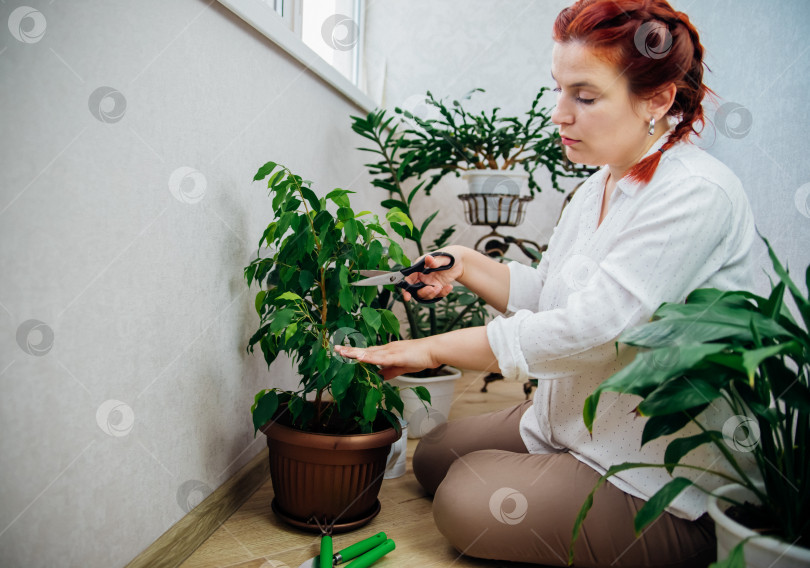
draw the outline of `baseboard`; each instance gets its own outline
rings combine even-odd
[[[200,546],[257,490],[269,479],[269,466],[268,451],[265,447],[261,452],[199,504],[127,565],[126,568],[176,568]]]

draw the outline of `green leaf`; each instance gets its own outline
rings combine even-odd
[[[692,450],[704,444],[709,444],[717,440],[722,439],[722,433],[715,431],[705,431],[692,436],[672,440],[668,445],[665,452],[664,461],[667,470],[671,475],[676,464],[678,464],[682,458]]]
[[[263,179],[270,173],[274,170],[277,164],[271,161],[265,164],[259,168],[253,179],[256,181]]]
[[[297,397],[292,398],[288,404],[288,408],[290,412],[292,419],[293,423],[297,422],[300,415],[303,410],[304,406],[304,399]]]
[[[400,324],[398,319],[393,312],[387,309],[380,309],[379,313],[382,319],[382,326],[385,331],[397,337],[400,337]]]
[[[583,419],[587,427],[591,432],[599,398],[601,392],[608,391],[645,396],[659,387],[673,377],[679,376],[708,356],[728,348],[726,344],[703,344],[661,348],[639,353],[631,363],[601,383],[594,392],[587,398],[583,412]]]
[[[678,432],[691,421],[691,416],[697,416],[709,405],[702,405],[692,409],[688,412],[679,412],[671,414],[650,417],[646,423],[643,430],[641,444],[642,446],[651,441],[660,437]]]
[[[314,283],[315,277],[312,272],[306,270],[302,270],[299,274],[299,284],[302,290],[306,291],[309,290],[313,283]]]
[[[255,308],[257,313],[261,316],[261,310],[263,302],[267,292],[266,290],[262,290],[257,293],[255,300]]]
[[[289,342],[290,338],[294,336],[297,332],[297,328],[298,326],[296,322],[292,322],[291,324],[286,327],[285,332],[284,338],[285,342]]]
[[[700,304],[664,304],[653,314],[658,320],[624,332],[620,338],[621,342],[639,347],[655,348],[675,345],[723,340],[752,341],[751,324],[764,336],[791,338],[790,333],[773,320],[757,312],[746,310],[720,302],[708,305]]]
[[[401,247],[395,241],[391,240],[389,243],[388,255],[394,262],[403,266],[410,266],[410,261],[405,255]]]
[[[376,388],[371,388],[367,391],[363,407],[363,418],[370,423],[374,421],[376,417],[378,406],[382,398],[381,394]]]
[[[378,332],[382,324],[382,319],[380,313],[376,310],[372,308],[363,306],[361,309],[361,314],[365,322],[372,328]]]
[[[415,238],[417,237],[411,233],[413,232],[405,226],[397,223],[391,223],[391,229],[399,235],[405,239]]]
[[[355,216],[353,210],[348,206],[340,206],[337,211],[337,218],[341,221],[346,221],[351,219],[353,220]]]
[[[331,390],[333,398],[337,401],[341,401],[350,387],[353,376],[354,376],[355,364],[351,363],[343,363],[337,372],[331,383]]]
[[[368,265],[373,268],[378,267],[378,266],[383,254],[383,247],[379,240],[373,240],[368,246],[367,252],[368,256]]]
[[[386,213],[386,218],[390,223],[399,222],[404,223],[412,231],[413,229],[413,224],[410,218],[402,211],[398,208],[393,208]]]
[[[341,189],[335,189],[329,193],[324,197],[330,200],[340,207],[350,207],[350,201],[347,195],[354,192],[349,190]]]
[[[302,298],[297,294],[293,292],[288,291],[281,294],[277,297],[277,299],[286,300],[301,300]]]
[[[273,314],[270,326],[270,332],[271,332],[277,335],[289,325],[295,313],[294,309],[285,308],[277,311]]]
[[[278,408],[278,396],[274,390],[268,391],[258,400],[252,417],[254,426],[254,437],[259,428],[260,428],[272,420]]]
[[[696,378],[678,377],[663,384],[647,396],[644,401],[640,403],[637,410],[642,416],[650,416],[674,413],[683,410],[687,410],[700,405],[709,403],[721,396],[721,392],[712,385],[705,381]]]
[[[400,211],[404,210],[408,210],[408,205],[400,200],[392,199],[387,199],[380,202],[382,206],[388,209],[395,209]]]
[[[307,201],[310,205],[312,210],[317,213],[321,210],[320,202],[316,194],[309,187],[303,186],[300,188],[302,194]]]
[[[439,210],[437,210],[426,219],[422,224],[419,230],[420,234],[424,234],[426,229],[433,220],[437,215],[439,212]]]
[[[416,386],[414,387],[410,387],[415,393],[419,399],[428,403],[429,405],[431,402],[431,397],[430,393],[426,387],[422,386]]]
[[[396,410],[401,417],[404,412],[404,404],[398,391],[387,382],[383,382],[382,386],[386,408]]]
[[[649,467],[649,464],[639,463],[626,463],[610,467],[605,474],[601,476],[591,491],[586,498],[575,520],[572,532],[572,537],[569,547],[569,556],[568,561],[569,565],[573,564],[574,558],[574,548],[580,532],[583,523],[593,505],[593,498],[595,493],[606,481],[610,477],[625,470],[634,469],[644,467]]]
[[[346,241],[350,243],[357,242],[358,230],[357,226],[358,224],[355,219],[352,218],[345,220],[343,229],[346,237]]]
[[[785,283],[789,290],[798,308],[806,327],[810,327],[810,299],[806,298],[796,284],[792,280],[789,275],[787,269],[783,267],[772,248],[768,240],[763,237],[763,241],[765,242],[774,270],[779,277],[781,281]]]
[[[634,527],[637,537],[643,530],[643,529],[659,517],[674,499],[685,489],[694,483],[687,478],[677,477],[670,481],[655,493],[642,507],[635,516],[634,523]]]
[[[354,297],[352,293],[352,289],[348,286],[341,288],[338,294],[338,298],[340,306],[343,310],[347,311],[351,311],[354,307]]]
[[[742,363],[748,377],[750,385],[754,383],[754,376],[759,366],[764,360],[779,354],[786,353],[790,353],[801,354],[802,348],[798,342],[793,341],[780,344],[746,351],[742,355]]]

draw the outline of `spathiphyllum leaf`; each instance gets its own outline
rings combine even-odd
[[[634,526],[637,536],[651,523],[656,520],[679,494],[685,489],[693,484],[691,480],[680,477],[676,477],[665,485],[648,501],[644,505],[638,512],[634,520]]]

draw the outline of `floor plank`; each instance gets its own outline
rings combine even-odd
[[[334,536],[334,546],[336,550],[382,531],[396,542],[397,549],[375,564],[374,568],[393,568],[402,566],[472,568],[507,566],[517,568],[524,565],[479,560],[461,556],[453,549],[436,528],[431,512],[432,502],[415,479],[411,467],[411,459],[418,441],[411,438],[408,442],[408,459],[406,474],[396,479],[384,480],[380,494],[381,512],[371,523],[353,532]],[[180,568],[298,568],[300,564],[318,553],[319,537],[289,527],[276,518],[269,507],[273,496],[272,486],[269,480],[201,546],[182,564]],[[525,400],[522,385],[514,382],[499,381],[488,386],[489,393],[481,393],[483,373],[465,372],[455,387],[456,398],[451,408],[450,419],[459,418],[507,408]]]

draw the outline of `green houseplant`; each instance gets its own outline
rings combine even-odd
[[[552,186],[559,191],[563,191],[559,184],[560,177],[580,177],[593,171],[588,168],[574,164],[567,159],[556,127],[552,122],[550,109],[539,105],[548,88],[543,86],[536,95],[524,117],[499,116],[499,107],[477,113],[468,112],[458,99],[447,105],[442,99],[435,99],[429,90],[424,103],[435,108],[437,117],[425,120],[405,109],[396,108],[395,112],[409,120],[412,127],[405,129],[406,167],[418,177],[430,173],[430,179],[424,190],[428,193],[445,176],[452,173],[458,177],[464,172],[477,172],[483,170],[513,171],[520,167],[528,177],[528,186],[531,194],[541,190],[533,176],[536,170],[542,167],[550,173]],[[469,100],[475,92],[485,92],[478,87],[467,93],[462,100]]]
[[[350,207],[349,190],[336,189],[319,198],[309,182],[271,161],[257,171],[253,181],[267,180],[274,217],[260,237],[257,257],[243,270],[247,283],[261,286],[254,303],[261,322],[246,347],[251,354],[258,344],[269,367],[281,352],[291,357],[301,377],[298,390],[265,389],[257,393],[251,410],[255,430],[261,429],[267,435],[275,495],[273,507],[284,520],[309,529],[311,517],[352,526],[369,521],[379,509],[378,494],[388,449],[400,434],[398,420],[392,411],[403,409],[399,390],[384,381],[373,366],[345,359],[334,353],[333,344],[374,345],[383,334],[399,335],[399,322],[392,312],[379,304],[376,289],[348,286],[362,269],[388,269],[391,261],[407,265],[408,259],[377,218],[368,211],[356,212]],[[390,210],[386,216],[390,227],[406,233],[412,222],[399,210]],[[350,468],[349,449],[362,447],[359,470]],[[429,398],[422,389],[416,389],[417,396]],[[310,455],[313,447],[321,449],[317,455]]]
[[[799,566],[810,561],[810,425],[810,298],[799,289],[765,240],[778,281],[767,298],[743,291],[695,290],[683,304],[662,304],[651,322],[621,335],[620,341],[643,349],[632,363],[602,383],[585,402],[583,416],[588,429],[592,431],[601,392],[611,391],[641,396],[637,414],[648,417],[640,443],[645,444],[661,436],[678,432],[689,423],[698,425],[698,434],[675,438],[667,444],[663,464],[629,463],[612,466],[598,482],[597,489],[609,477],[627,469],[662,466],[672,475],[676,468],[699,469],[745,489],[741,492],[716,491],[710,498],[710,513],[717,497],[731,504],[744,524],[756,518],[755,532],[735,544],[727,541],[718,528],[718,557],[728,556],[719,566],[745,566],[745,557],[763,554],[756,544],[771,534],[786,544],[763,542],[763,546],[780,550],[785,559],[795,555]],[[657,518],[680,492],[691,485],[712,493],[686,477],[676,476],[648,501],[634,519],[637,533]],[[714,445],[730,471],[709,470],[681,463],[686,454],[705,444]],[[706,427],[704,410],[715,400],[724,400],[734,413],[724,424],[722,431]],[[593,491],[583,506],[574,528],[574,540],[592,502]],[[786,289],[794,301],[800,317],[798,323],[784,303]],[[752,458],[755,467],[746,467],[745,460]],[[810,266],[805,277],[810,286]]]

